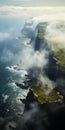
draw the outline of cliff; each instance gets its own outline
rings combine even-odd
[[[22,118],[21,118],[16,130],[55,130],[59,129],[60,130],[65,129],[65,124],[64,126],[65,120],[65,80],[65,70],[64,72],[65,66],[65,55],[64,57],[65,52],[64,49],[60,49],[60,48],[55,46],[54,49],[50,45],[50,44],[46,39],[46,29],[48,25],[48,23],[46,22],[42,23],[40,23],[37,25],[35,35],[36,35],[35,40],[34,50],[40,52],[45,50],[49,52],[48,61],[48,65],[43,68],[42,69],[42,76],[46,79],[44,80],[43,78],[43,84],[40,80],[40,74],[41,68],[35,67],[33,67],[28,70],[29,74],[27,83],[29,87],[29,92],[25,100],[21,100],[25,105],[24,114],[23,112]],[[54,88],[52,84],[49,84],[48,80],[55,83],[55,87]],[[49,91],[48,92],[48,93],[45,92]],[[52,46],[54,46],[53,44]]]

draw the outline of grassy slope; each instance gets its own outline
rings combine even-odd
[[[47,43],[46,41],[46,43],[52,46],[52,50],[51,50],[54,58],[57,62],[57,64],[59,64],[63,69],[64,71],[65,69],[65,49],[62,48],[61,50],[58,43],[58,47],[57,44],[51,43]],[[45,29],[47,25],[47,23],[43,24],[39,24],[39,29],[40,31],[38,33],[38,37],[43,40],[45,41]],[[52,44],[53,45],[51,45],[51,44]],[[53,50],[53,48],[54,48],[54,49]]]
[[[32,90],[34,91],[33,92],[35,96],[35,98],[36,96],[38,100],[40,103],[53,102],[58,102],[63,100],[63,97],[64,96],[60,95],[60,93],[54,90],[53,90],[48,94],[50,95],[45,95],[45,94],[42,90],[36,88]]]
[[[54,58],[56,58],[57,64],[59,64],[63,69],[64,71],[65,69],[65,50],[63,49],[58,49],[58,50],[53,52]]]
[[[62,101],[63,100],[63,96],[61,95],[60,94],[60,93],[54,90],[53,90],[48,94],[50,95],[45,95],[44,91],[43,91],[40,89],[36,87],[36,83],[32,83],[32,87],[31,88],[34,94],[38,99],[38,101],[42,103],[49,102],[53,102]],[[51,50],[54,58],[56,59],[57,64],[59,64],[64,70],[65,68],[65,50],[63,49],[59,49],[57,46],[55,51],[55,49],[53,50]],[[47,25],[47,23],[42,24],[44,23],[40,24],[39,25],[38,37],[44,41],[45,41],[45,37],[44,39],[45,33],[45,29]],[[47,87],[46,89],[48,89]]]

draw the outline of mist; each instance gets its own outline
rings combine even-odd
[[[58,47],[60,49],[64,49],[65,47],[65,38],[64,34],[65,30],[65,21],[56,21],[54,22],[50,22],[47,27],[46,29],[45,38],[45,39],[51,47],[52,50],[54,50]]]
[[[25,69],[29,69],[33,67],[37,67],[42,68],[48,63],[48,53],[45,49],[44,51],[42,50],[41,52],[37,51],[36,52],[32,46],[31,47],[27,47],[23,50],[21,54],[22,56],[21,62],[21,66]]]

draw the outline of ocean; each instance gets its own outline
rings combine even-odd
[[[15,82],[23,82],[25,78],[25,74],[27,74],[27,72],[21,68],[20,69],[21,70],[17,70],[12,67],[16,65],[19,67],[20,66],[16,64],[19,64],[20,62],[20,58],[19,60],[20,53],[23,49],[24,47],[25,49],[24,41],[23,43],[22,37],[20,40],[19,36],[21,36],[21,29],[23,28],[24,24],[24,20],[20,18],[19,19],[13,18],[9,19],[11,18],[0,18],[0,38],[1,36],[0,41],[0,120],[3,121],[1,120],[6,120],[7,122],[11,120],[18,120],[19,117],[19,115],[20,117],[24,110],[24,105],[19,99],[23,98],[22,99],[26,98],[26,96],[29,90],[25,90],[24,88],[24,90],[16,86]]]
[[[16,127],[16,125],[18,122],[24,111],[25,106],[20,99],[26,99],[27,94],[29,91],[29,89],[24,89],[19,86],[17,86],[17,83],[22,84],[27,79],[26,75],[27,75],[29,71],[32,80],[32,76],[37,78],[38,76],[39,80],[39,81],[35,86],[34,81],[32,87],[40,87],[41,84],[41,90],[43,90],[47,95],[49,91],[44,87],[47,86],[49,90],[53,91],[52,90],[59,85],[60,85],[60,87],[65,84],[65,75],[63,71],[63,77],[61,74],[61,70],[62,72],[60,65],[58,65],[57,61],[53,55],[52,52],[56,53],[55,52],[57,48],[64,54],[65,52],[64,50],[65,46],[64,34],[65,30],[65,24],[64,15],[61,14],[59,18],[58,17],[60,13],[60,12],[56,15],[57,10],[53,9],[49,11],[53,13],[48,13],[48,12],[50,8],[48,8],[47,12],[46,12],[46,8],[33,8],[35,7],[27,8],[17,8],[11,7],[10,10],[8,6],[4,9],[8,8],[8,11],[4,12],[2,11],[0,15],[0,129],[3,130],[10,130]],[[46,15],[43,13],[45,10],[46,14]],[[16,12],[18,12],[18,13],[16,17]],[[28,120],[25,116],[25,120]],[[64,55],[60,55],[64,57],[65,59]],[[61,17],[62,15],[62,19],[61,21]],[[9,15],[10,12],[10,17]],[[34,113],[35,115],[35,110]],[[35,124],[35,119],[34,122]]]

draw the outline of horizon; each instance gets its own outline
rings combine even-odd
[[[0,6],[8,5],[9,6],[13,6],[11,5],[15,6],[28,7],[32,6],[33,7],[37,7],[38,6],[42,7],[43,6],[52,6],[50,7],[57,6],[65,6],[65,0],[45,0],[47,1],[42,0],[38,1],[39,0],[9,0],[3,1],[5,0],[0,0]]]

